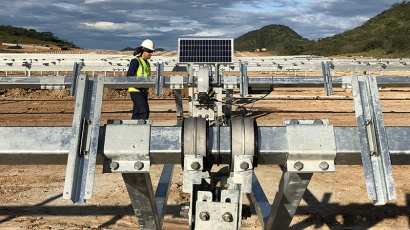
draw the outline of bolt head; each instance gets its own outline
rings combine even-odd
[[[241,162],[240,164],[240,168],[243,170],[247,170],[249,168],[249,164],[246,162]]]
[[[294,163],[294,168],[299,171],[303,169],[304,166],[302,162],[299,161]]]
[[[199,162],[193,162],[191,165],[191,169],[195,170],[199,170],[201,166]]]
[[[314,124],[323,124],[323,120],[319,119],[315,119],[314,122]]]
[[[231,213],[229,212],[227,212],[222,215],[222,219],[226,222],[232,222],[233,221],[233,217]]]
[[[323,170],[328,170],[329,168],[329,164],[326,162],[324,161],[320,163],[319,167]]]
[[[291,125],[299,124],[299,121],[296,119],[291,119],[290,122]]]
[[[144,167],[144,163],[139,161],[134,164],[134,168],[138,170],[142,170]]]
[[[110,169],[113,170],[117,170],[119,166],[119,163],[117,162],[111,162],[110,165]]]
[[[208,221],[210,218],[210,216],[208,212],[204,211],[200,213],[199,216],[202,221]]]

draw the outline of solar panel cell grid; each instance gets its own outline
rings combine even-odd
[[[216,63],[233,63],[233,39],[179,39],[178,48],[178,59],[179,63]]]

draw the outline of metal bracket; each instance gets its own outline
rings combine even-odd
[[[224,89],[234,89],[236,88],[238,83],[238,79],[237,76],[224,76],[223,81]]]
[[[155,87],[156,95],[159,96],[162,94],[164,85],[164,64],[163,62],[159,63],[158,61],[156,68],[156,83]]]
[[[286,126],[286,134],[288,143],[289,153],[286,164],[288,172],[308,173],[321,172],[334,172],[335,170],[334,162],[336,155],[336,146],[334,130],[332,125],[324,124],[309,124],[305,125],[297,124],[290,124]]]
[[[247,72],[247,64],[243,62],[241,62],[240,65],[240,96],[244,97],[249,95],[248,90],[249,86],[249,82]]]
[[[220,196],[220,202],[213,202],[214,198],[212,192],[208,191],[198,191],[197,194],[196,204],[195,223],[195,229],[198,230],[204,229],[202,230],[218,230],[222,229],[233,230],[240,229],[241,225],[241,208],[242,202],[240,190],[232,189],[222,189]]]
[[[184,119],[183,124],[183,144],[182,165],[184,173],[183,178],[183,192],[191,193],[194,184],[201,184],[202,178],[202,173],[207,167],[206,163],[207,157],[207,144],[208,122],[203,118],[195,118],[190,118]]]
[[[47,89],[51,90],[58,89],[65,89],[65,76],[42,76],[40,80],[41,88],[42,89]]]
[[[323,61],[322,64],[322,68],[324,81],[324,85],[325,91],[327,96],[331,96],[333,94],[332,83],[332,77],[330,73],[330,63],[329,61],[325,64]]]
[[[72,96],[76,96],[77,92],[78,80],[78,78],[81,72],[82,66],[80,63],[75,62],[74,65],[72,75],[71,82],[70,95]]]
[[[150,160],[149,151],[151,132],[151,124],[141,123],[140,120],[125,120],[120,124],[107,124],[105,128],[106,134],[104,144],[104,154],[110,161],[104,162],[103,172],[122,173],[142,173],[149,172],[150,168]]]
[[[384,205],[390,200],[397,200],[392,171],[389,149],[386,132],[383,119],[377,83],[375,76],[363,77],[365,76],[358,77],[356,76],[352,78],[352,85],[356,117],[358,127],[361,150],[362,162],[364,167],[367,190],[369,199],[373,200],[376,205]]]
[[[170,89],[175,89],[173,90],[179,89],[183,89],[184,87],[184,76],[182,75],[171,75],[170,78]]]
[[[230,168],[231,172],[234,172],[233,179],[233,183],[241,185],[241,189],[244,194],[251,193],[252,191],[252,174],[253,170],[256,165],[255,159],[257,158],[256,151],[255,140],[256,142],[255,133],[255,121],[253,118],[243,117],[237,117],[232,119],[231,120],[231,129],[232,151],[231,161]]]
[[[100,74],[97,78],[91,79],[84,75],[79,75],[78,89],[73,120],[72,129],[73,137],[70,144],[64,188],[63,199],[70,199],[75,203],[83,204],[85,200],[91,198],[94,179],[94,175],[96,162],[99,134],[101,112],[104,83],[104,76]]]

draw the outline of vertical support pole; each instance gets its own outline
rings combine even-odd
[[[164,83],[164,64],[163,62],[159,63],[158,61],[156,68],[156,95],[159,96],[162,94]]]
[[[221,123],[223,120],[223,105],[222,101],[223,97],[223,91],[222,87],[216,87],[212,88],[214,89],[216,96],[216,101],[215,103],[217,107],[217,119],[216,119],[218,123]]]
[[[327,96],[329,96],[333,94],[332,85],[332,77],[330,73],[330,62],[325,62],[327,63],[322,62],[322,69],[324,81],[324,85],[325,91]]]
[[[174,98],[176,106],[176,112],[177,120],[179,121],[183,119],[183,111],[182,94],[182,90],[180,89],[174,89]]]
[[[243,62],[241,62],[240,65],[240,94],[243,98],[244,97],[249,95],[248,90],[249,83],[248,79],[247,70],[247,64]]]
[[[193,111],[194,91],[194,71],[193,64],[189,64],[188,67],[189,67],[188,72],[188,89],[189,103],[188,101],[189,116],[193,117]]]
[[[134,212],[138,220],[139,225],[142,230],[159,230],[161,229],[159,221],[157,208],[154,195],[151,179],[149,172],[144,173],[121,173],[126,186],[131,202]]]
[[[155,195],[156,206],[158,211],[159,227],[160,228],[162,228],[164,217],[165,209],[167,202],[169,189],[171,184],[172,177],[174,166],[173,164],[165,164],[163,167],[160,179],[158,183],[157,189]]]
[[[266,224],[265,230],[282,230],[288,229],[290,224],[297,209],[305,191],[312,177],[313,173],[303,173],[287,172],[287,171],[283,173],[280,183],[279,188],[274,199],[271,210],[268,220]]]
[[[90,79],[85,75],[80,75],[78,84],[78,88],[72,128],[73,137],[71,141],[68,157],[63,199],[70,199],[75,203],[81,204],[85,203],[85,200],[91,198],[94,179],[94,174],[96,162],[99,135],[100,121],[104,83],[104,76],[100,75],[96,78]]]
[[[367,189],[369,199],[373,200],[376,205],[382,205],[386,203],[390,200],[396,200],[396,193],[394,183],[387,139],[378,92],[376,76],[364,77],[353,76],[352,80],[352,85],[356,117],[358,127],[361,150],[362,161],[364,169]]]
[[[76,96],[77,92],[77,86],[78,78],[80,74],[81,69],[81,65],[75,61],[73,69],[71,82],[70,95],[72,96]]]
[[[226,121],[227,121],[231,118],[232,114],[232,110],[233,96],[233,89],[226,89],[225,106],[225,110],[224,112]]]
[[[271,206],[254,172],[252,174],[252,193],[250,194],[251,200],[254,205],[256,213],[262,226],[262,229],[264,229],[269,217],[271,209]]]

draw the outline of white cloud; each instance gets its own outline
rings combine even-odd
[[[156,46],[172,50],[176,50],[178,38],[193,36],[236,38],[250,31],[272,24],[281,24],[289,27],[307,39],[317,39],[336,34],[363,24],[367,20],[387,9],[394,3],[401,3],[402,0],[297,0],[203,0],[98,0],[42,0],[41,2],[33,0],[7,0],[0,10],[2,17],[2,24],[26,28],[35,28],[38,32],[48,31],[60,38],[71,42],[83,48],[96,49],[102,48],[119,49],[136,44],[147,38],[151,38],[156,42]]]

